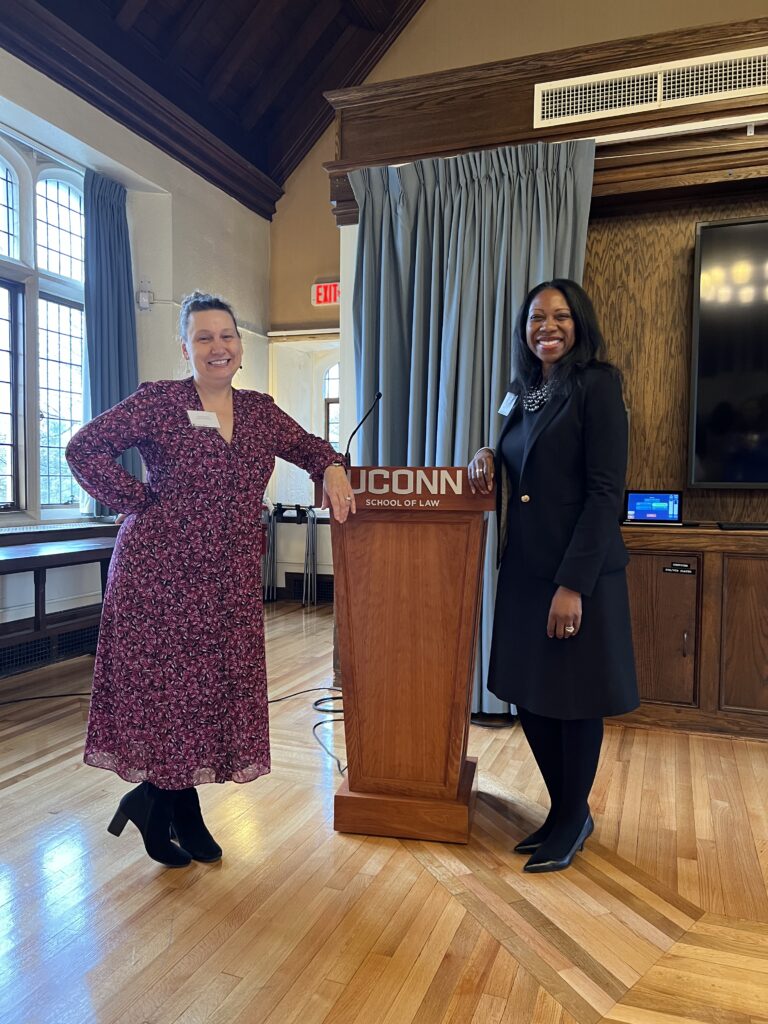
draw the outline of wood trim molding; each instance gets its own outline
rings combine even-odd
[[[345,175],[353,168],[404,162],[532,141],[562,141],[575,135],[574,125],[539,129],[533,128],[533,84],[553,79],[552,66],[556,66],[558,79],[753,47],[768,46],[768,17],[739,23],[715,25],[597,44],[585,50],[579,48],[325,93],[336,112],[337,160],[325,166],[331,177],[331,201],[339,225],[357,222],[356,204]],[[679,193],[680,188],[701,191],[755,186],[768,177],[768,142],[759,133],[746,139],[743,129],[714,130],[598,148],[593,194],[595,208],[607,210],[630,202]],[[766,98],[757,96],[593,120],[578,127],[578,134],[599,135],[679,125],[689,122],[768,114]]]
[[[271,220],[283,189],[239,154],[223,143],[177,107],[90,43],[34,0],[14,0],[4,7],[0,27],[0,46],[91,104],[186,166],[261,216]]]

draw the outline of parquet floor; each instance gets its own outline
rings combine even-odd
[[[249,786],[205,787],[201,792],[207,820],[226,851],[221,864],[168,871],[146,859],[134,828],[115,840],[104,828],[125,785],[111,774],[87,768],[80,761],[87,701],[73,696],[0,707],[0,1024],[471,1024],[570,1024],[608,1021],[629,1024],[768,1024],[768,743],[610,726],[593,798],[597,832],[568,872],[528,877],[510,847],[544,816],[543,786],[518,729],[471,729],[471,752],[480,758],[480,792],[471,843],[466,847],[334,834],[331,798],[340,778],[336,766],[312,739],[311,727],[324,716],[311,709],[312,693],[272,705],[273,774]],[[268,654],[273,698],[330,682],[330,617],[327,607],[305,614],[294,604],[268,610]],[[33,694],[72,692],[87,687],[90,664],[84,659],[0,682],[0,701]],[[343,761],[343,726],[330,722],[317,730]]]

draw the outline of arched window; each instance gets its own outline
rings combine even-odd
[[[323,379],[323,394],[325,406],[325,439],[329,441],[336,450],[340,451],[339,420],[339,362],[328,368]]]
[[[14,260],[19,258],[19,195],[18,180],[12,168],[0,158],[0,257],[6,257]]]
[[[84,367],[85,360],[84,315],[81,305],[41,296],[38,301],[39,348],[38,352],[40,451],[40,503],[42,507],[59,506],[80,506],[81,491],[70,471],[65,458],[66,446],[83,421]]]
[[[36,191],[37,264],[40,269],[80,282],[84,281],[84,224],[82,191],[66,181],[53,177],[47,177],[38,181]]]

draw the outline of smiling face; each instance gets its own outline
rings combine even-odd
[[[199,384],[219,385],[230,383],[242,363],[242,343],[232,316],[224,310],[206,310],[193,312],[189,317],[186,337],[182,342],[182,353],[190,362],[195,381]]]
[[[542,375],[546,378],[556,363],[572,349],[575,343],[575,326],[571,310],[564,296],[558,289],[546,288],[537,294],[530,303],[526,324],[526,342],[529,348],[540,361],[542,365]]]

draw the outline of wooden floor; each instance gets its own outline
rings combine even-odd
[[[126,784],[110,774],[80,763],[87,700],[73,697],[0,706],[0,1024],[322,1024],[569,1024],[605,1021],[641,1024],[768,1024],[768,743],[610,727],[592,800],[597,832],[567,873],[526,876],[511,845],[544,816],[543,786],[518,728],[471,730],[471,752],[480,758],[480,792],[471,843],[466,847],[339,835],[332,830],[332,795],[340,779],[336,764],[315,744],[310,727],[323,717],[310,707],[315,693],[272,705],[273,774],[250,785],[202,788],[206,819],[226,851],[221,864],[167,871],[146,858],[132,826],[117,840],[104,828]],[[331,620],[326,606],[308,614],[287,603],[268,609],[268,654],[273,698],[330,682]],[[88,658],[0,682],[0,699],[88,688]],[[343,759],[343,726],[329,722],[317,731]]]

